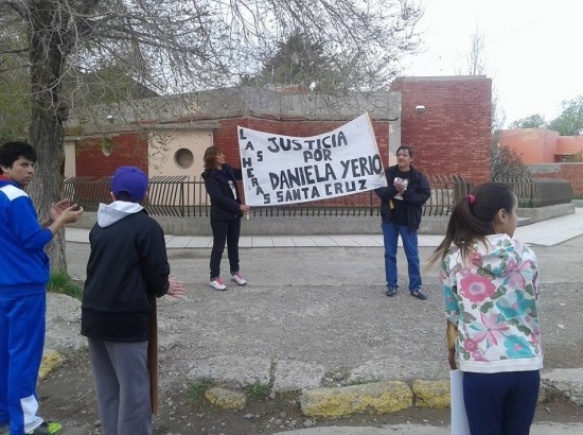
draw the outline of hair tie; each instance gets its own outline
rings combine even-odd
[[[467,194],[468,201],[470,205],[473,205],[475,203],[475,199],[476,200],[474,195],[473,194],[469,194],[468,196]]]

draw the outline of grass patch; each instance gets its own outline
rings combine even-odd
[[[47,287],[48,292],[63,294],[73,297],[79,300],[83,299],[82,298],[83,290],[81,286],[77,283],[65,272],[52,272]]]
[[[250,385],[246,388],[247,394],[250,398],[256,400],[265,399],[269,392],[269,385],[258,382],[253,383],[255,384]]]
[[[199,379],[193,384],[191,386],[189,390],[189,397],[192,403],[195,404],[199,403],[203,398],[206,391],[213,386],[213,382],[208,379]]]

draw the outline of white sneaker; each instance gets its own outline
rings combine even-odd
[[[226,286],[220,277],[218,277],[213,280],[208,284],[216,290],[224,290],[227,288]]]
[[[241,272],[237,272],[231,276],[231,281],[235,281],[238,285],[242,286],[246,285],[247,282],[244,277],[239,273]]]

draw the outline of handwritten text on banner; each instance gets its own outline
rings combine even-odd
[[[248,128],[238,127],[239,143],[246,203],[251,206],[272,206],[305,202],[337,197],[370,190],[387,185],[383,167],[371,123],[366,113],[356,119],[330,132],[311,137],[294,137],[256,131]]]

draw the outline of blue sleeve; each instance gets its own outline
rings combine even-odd
[[[37,216],[30,197],[26,196],[22,196],[13,200],[9,209],[11,214],[10,219],[13,230],[15,236],[26,250],[34,251],[41,250],[52,240],[53,236],[52,232],[48,229],[44,228],[39,224]]]

